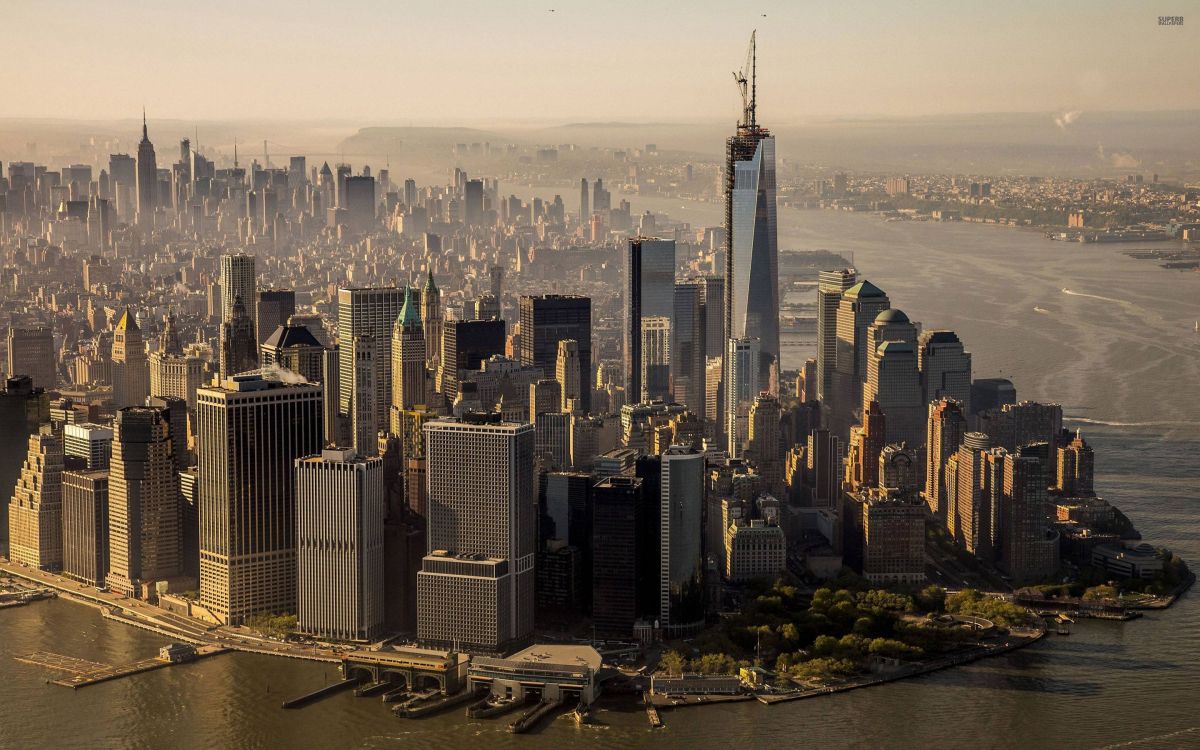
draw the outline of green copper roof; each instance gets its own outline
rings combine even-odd
[[[404,327],[419,326],[421,322],[418,309],[418,304],[415,298],[414,288],[406,285],[404,302],[402,308],[396,321],[396,326]]]
[[[886,297],[885,293],[871,282],[864,280],[851,287],[844,292],[844,296],[858,298],[875,298]]]

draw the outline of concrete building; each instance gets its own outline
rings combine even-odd
[[[49,425],[43,425],[39,432],[28,437],[26,457],[8,505],[8,556],[11,561],[49,571],[61,571],[63,560],[62,492],[63,450],[61,438],[52,431]]]
[[[109,568],[108,545],[108,470],[64,471],[63,478],[63,539],[64,551],[63,574],[92,586],[103,586]]]
[[[109,466],[114,435],[113,429],[96,423],[78,423],[63,425],[64,458],[71,457],[83,461],[87,470],[105,470]]]
[[[114,328],[111,355],[112,365],[113,405],[114,409],[141,405],[150,394],[150,382],[149,367],[142,333],[131,311],[127,307]]]
[[[681,446],[674,446],[661,456],[661,473],[659,518],[661,531],[659,581],[660,625],[670,637],[679,637],[694,632],[703,625],[705,615],[704,584],[704,565],[702,546],[705,458],[704,454]]]
[[[599,692],[597,676],[603,663],[600,655],[592,646],[537,644],[506,658],[475,657],[471,660],[468,672],[469,686],[473,689],[487,689],[493,698],[514,700],[519,704],[532,697],[542,701],[561,701],[565,706],[592,705]]]
[[[873,583],[888,584],[892,583],[919,584],[925,582],[925,508],[915,496],[889,488],[872,488],[861,494],[863,541],[863,576]]]
[[[765,520],[755,519],[748,521],[737,520],[726,527],[724,541],[724,564],[723,573],[726,580],[739,583],[761,578],[774,578],[786,569],[787,547],[783,529],[779,525],[768,524]]]
[[[160,581],[170,581],[180,578],[182,571],[180,556],[182,546],[180,535],[182,506],[168,416],[164,410],[147,407],[127,407],[118,411],[115,419],[113,452],[109,476],[108,531],[109,569],[105,580],[110,589],[127,596],[149,598],[150,591],[146,588]]]
[[[23,375],[29,376],[34,386],[49,389],[55,388],[57,384],[57,357],[51,328],[47,326],[23,327],[13,326],[8,329],[7,344],[7,378],[13,378]]]
[[[322,396],[320,387],[307,384],[288,384],[256,374],[236,376],[216,386],[199,389],[197,396],[197,448],[200,507],[200,602],[218,621],[236,624],[255,614],[296,611],[295,459],[320,453],[322,445]]]
[[[383,459],[358,457],[352,450],[326,449],[319,455],[296,460],[297,600],[298,630],[323,640],[368,641],[378,637],[384,624],[384,518],[386,509]]]
[[[418,577],[418,640],[432,644],[455,645],[469,652],[496,653],[526,639],[532,634],[535,596],[536,508],[533,475],[534,434],[532,425],[508,423],[486,417],[472,417],[461,420],[436,420],[425,424],[428,496],[428,550]]]

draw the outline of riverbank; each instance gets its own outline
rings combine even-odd
[[[62,599],[98,609],[104,618],[157,634],[166,638],[199,646],[208,646],[237,651],[329,663],[341,663],[338,650],[266,640],[240,631],[176,614],[139,600],[122,597],[55,574],[19,565],[0,557],[0,573],[55,591]]]

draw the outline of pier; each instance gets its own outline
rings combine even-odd
[[[284,701],[280,706],[284,709],[294,709],[299,708],[339,692],[358,686],[361,681],[360,677],[356,677],[344,679],[338,682],[332,683],[316,690],[293,699]]]
[[[48,680],[52,684],[76,689],[120,678],[148,672],[226,652],[227,648],[216,646],[202,646],[196,649],[193,657],[186,660],[173,660],[159,656],[143,659],[129,664],[116,666],[49,652],[41,651],[25,656],[14,657],[17,661],[42,667],[54,671],[67,673],[71,676]]]

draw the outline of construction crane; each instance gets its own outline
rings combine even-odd
[[[742,69],[733,73],[733,77],[739,89],[743,104],[743,117],[741,127],[756,128],[756,29],[751,36],[746,60]]]

